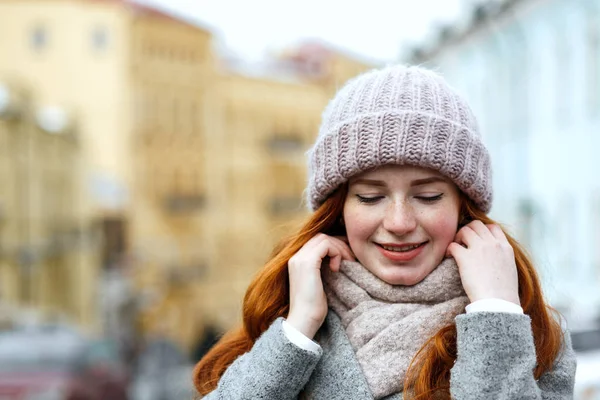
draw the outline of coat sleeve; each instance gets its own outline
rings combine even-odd
[[[552,368],[536,381],[533,374],[533,370],[536,364],[536,357],[530,317],[522,314],[517,314],[486,312],[459,315],[456,319],[457,331],[457,359],[451,371],[450,388],[452,398],[458,400],[483,399],[502,399],[506,400],[519,399],[554,400],[573,398],[576,358],[572,348],[569,334],[565,332],[562,350]]]
[[[248,400],[252,399],[295,400],[308,381],[321,356],[322,351],[318,354],[302,349],[288,340],[282,328],[282,319],[278,318],[260,337],[249,352],[239,357],[224,373],[215,390],[203,398],[207,400]]]

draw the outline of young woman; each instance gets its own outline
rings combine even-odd
[[[576,361],[569,339],[545,303],[534,267],[517,242],[487,216],[492,200],[490,161],[469,106],[437,75],[421,68],[396,66],[369,72],[350,81],[338,92],[325,111],[319,135],[309,154],[308,203],[314,212],[301,230],[280,245],[249,287],[244,300],[242,328],[229,332],[197,365],[194,375],[196,389],[208,399],[450,399],[572,399]]]

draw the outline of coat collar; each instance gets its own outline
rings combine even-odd
[[[369,400],[373,398],[365,378],[339,318],[334,312],[330,310],[323,325],[317,335],[316,340],[323,349],[323,354],[302,394],[300,399],[317,399],[344,400],[354,399],[359,400]],[[390,400],[401,399],[401,396],[396,394],[385,399]]]

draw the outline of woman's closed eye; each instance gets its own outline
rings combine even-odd
[[[429,203],[439,201],[443,197],[443,193],[439,193],[441,194],[433,195],[427,195],[415,196],[416,199]]]
[[[367,196],[359,195],[357,194],[356,196],[360,203],[364,203],[369,204],[375,203],[384,197],[385,196],[376,196],[378,195],[372,196]]]

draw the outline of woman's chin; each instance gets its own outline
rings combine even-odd
[[[428,274],[428,273],[419,268],[415,268],[404,266],[395,266],[391,267],[384,267],[377,271],[372,271],[381,280],[391,285],[412,286],[417,284],[423,280]]]

